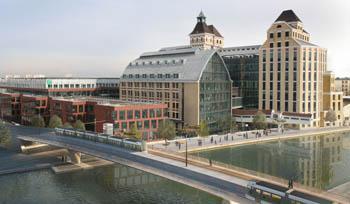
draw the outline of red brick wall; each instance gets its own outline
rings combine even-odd
[[[128,104],[128,105],[117,106],[95,105],[95,115],[97,123],[96,128],[97,132],[103,132],[103,123],[114,123],[117,128],[121,131],[128,130],[131,128],[130,126],[132,122],[141,122],[141,127],[139,130],[144,137],[144,139],[150,139],[151,135],[155,136],[154,134],[158,128],[159,122],[165,119],[166,104],[150,104],[132,105]],[[117,117],[114,121],[112,118],[112,112],[115,111]],[[128,111],[132,111],[132,119],[128,119]],[[147,117],[143,118],[143,110],[147,110]],[[120,118],[121,111],[124,111],[124,120]],[[154,117],[151,117],[150,112],[153,109],[155,113]],[[145,127],[145,121],[149,121],[149,128]],[[139,118],[136,118],[136,111],[139,111],[140,115]],[[158,118],[156,110],[160,110],[160,115]],[[152,121],[154,121],[155,127],[152,127]],[[123,124],[125,124],[127,128],[123,129]]]

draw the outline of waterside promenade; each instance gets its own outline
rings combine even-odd
[[[196,137],[184,139],[179,139],[168,141],[168,145],[163,141],[152,142],[148,143],[148,148],[153,149],[162,149],[169,152],[175,152],[184,153],[186,150],[186,139],[187,141],[187,151],[190,152],[202,151],[227,147],[244,145],[255,144],[279,140],[283,140],[296,138],[306,136],[311,136],[323,134],[329,134],[350,131],[350,127],[346,126],[342,127],[338,127],[316,128],[301,130],[287,130],[283,133],[279,132],[275,129],[271,130],[265,137],[262,130],[245,131],[243,132],[230,133],[222,135],[213,135],[206,137]],[[259,132],[261,136],[259,138]]]

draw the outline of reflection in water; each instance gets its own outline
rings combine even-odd
[[[324,189],[328,189],[350,180],[350,172],[348,171],[350,163],[350,148],[345,148],[345,141],[349,141],[350,133],[338,134],[311,136],[307,136],[295,139],[271,142],[259,144],[213,150],[195,153],[201,156],[214,160],[230,164],[251,170],[287,179],[293,179],[304,185]],[[337,173],[343,170],[348,173]],[[344,154],[347,160],[342,159]]]
[[[21,174],[16,174],[4,176],[0,176],[0,203],[95,203],[156,203],[223,203],[222,199],[193,188],[141,171],[121,165],[114,165],[114,166],[99,168],[97,169],[64,174],[55,175],[50,171],[39,171]]]

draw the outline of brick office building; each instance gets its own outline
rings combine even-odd
[[[45,121],[48,121],[50,116],[48,110],[48,102],[49,98],[48,96],[30,95],[20,95],[19,100],[20,98],[20,112],[21,124],[27,125],[31,123],[31,118],[36,115],[39,115],[43,117]]]
[[[159,126],[160,122],[166,118],[167,110],[167,105],[162,103],[130,102],[111,101],[104,103],[99,103],[94,106],[95,117],[97,122],[96,125],[96,132],[103,132],[103,123],[113,123],[115,132],[122,132],[130,129],[135,123],[137,128],[141,133],[143,138],[149,140],[155,138],[155,134]]]

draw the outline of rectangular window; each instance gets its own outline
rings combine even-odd
[[[162,117],[162,113],[161,109],[156,109],[156,113],[157,117]],[[177,105],[178,105],[178,104],[177,103]]]
[[[133,119],[133,111],[132,110],[128,110],[127,113],[127,119]]]
[[[157,127],[157,121],[156,120],[152,120],[151,122],[153,130],[154,129],[158,128]]]
[[[139,110],[135,110],[135,118],[138,119],[140,118],[140,111]]]
[[[155,110],[154,109],[150,109],[149,111],[150,113],[150,117],[153,118],[155,117]]]
[[[149,129],[149,120],[145,120],[144,123],[144,129]]]
[[[127,129],[127,123],[126,122],[122,122],[122,129]]]
[[[137,121],[137,128],[138,130],[142,129],[142,121]]]

